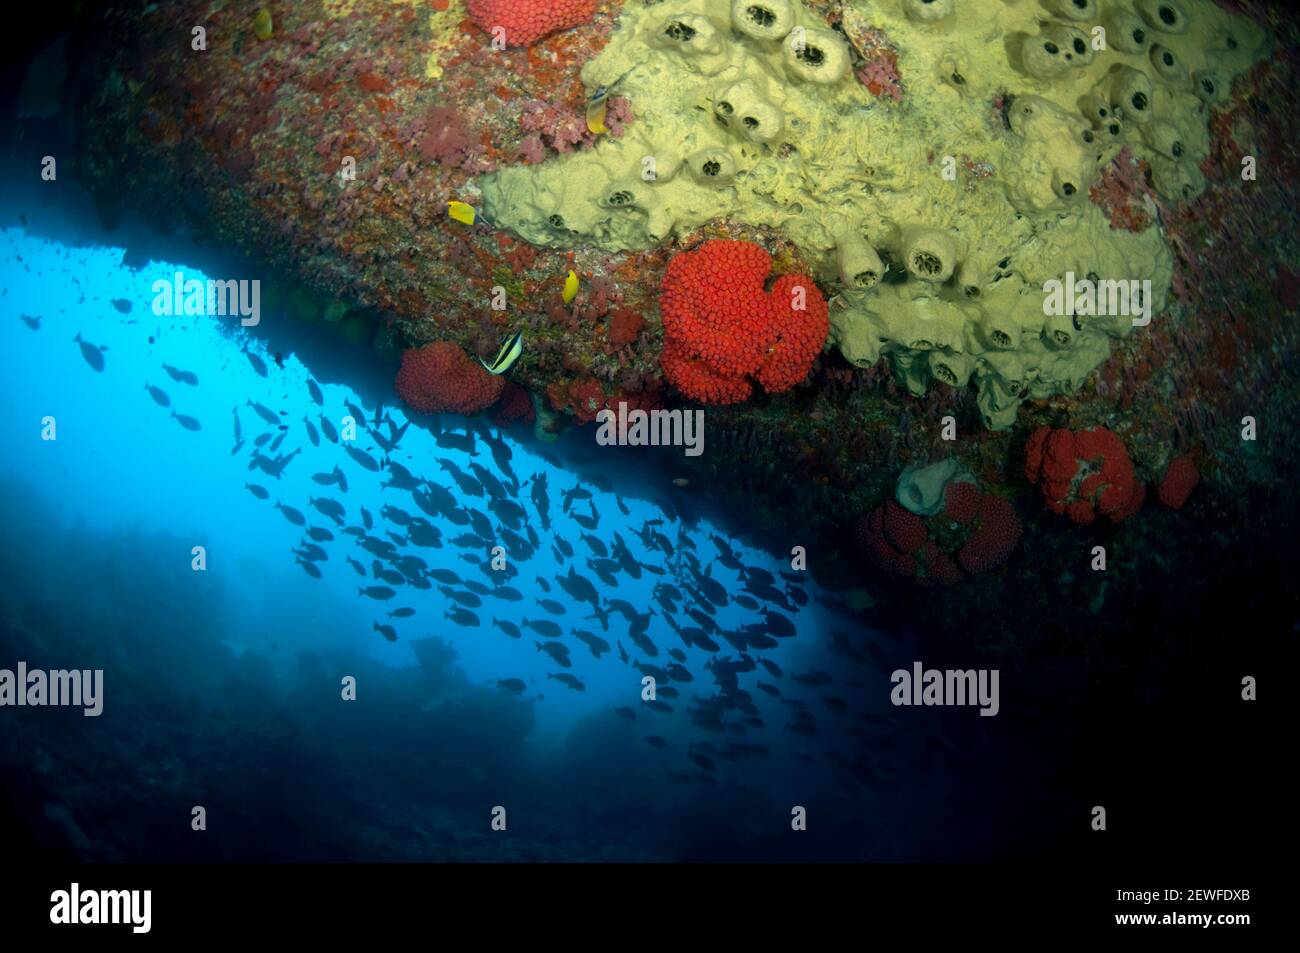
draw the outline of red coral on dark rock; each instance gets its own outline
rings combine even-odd
[[[820,352],[829,332],[829,307],[810,277],[797,274],[786,274],[777,279],[770,294],[773,312],[772,318],[777,328],[777,339],[756,375],[758,380],[768,392],[779,393],[790,389],[806,378],[813,361]]]
[[[411,408],[426,413],[449,412],[463,414],[475,414],[494,404],[500,397],[505,384],[502,378],[491,374],[454,342],[441,341],[410,349],[404,352],[395,383],[396,391]]]
[[[499,27],[504,29],[504,42],[510,46],[529,46],[550,33],[574,27],[591,19],[595,12],[596,0],[467,0],[468,13],[479,27],[490,33]]]
[[[435,162],[447,167],[460,168],[470,171],[474,160],[482,151],[482,146],[474,140],[460,111],[452,107],[440,106],[431,109],[425,119],[425,132],[419,142],[418,149],[424,161]]]
[[[675,342],[666,339],[660,360],[666,379],[685,395],[707,404],[721,405],[738,403],[747,399],[752,394],[752,386],[746,378],[718,373],[706,362],[686,356]]]
[[[1002,564],[1017,547],[1021,534],[1021,524],[1010,501],[1002,497],[984,493],[979,500],[976,517],[977,529],[958,552],[958,561],[964,569],[971,573],[985,572]]]
[[[1131,505],[1138,486],[1131,461],[1123,442],[1110,429],[1099,427],[1078,431],[1043,426],[1031,436],[1025,447],[1025,475],[1030,482],[1038,485],[1046,504],[1053,512],[1067,514],[1072,521],[1081,524],[1089,524],[1099,515],[1118,523],[1135,511]]]
[[[615,312],[608,322],[607,331],[609,341],[615,348],[620,348],[632,343],[646,326],[645,318],[637,311],[625,308]]]
[[[958,480],[949,483],[945,489],[945,512],[947,516],[956,522],[964,525],[974,519],[977,514],[981,494],[977,487],[972,483],[962,480]]]
[[[1021,537],[1021,525],[1012,503],[1004,497],[983,493],[972,482],[959,481],[950,484],[946,492],[947,505],[944,511],[926,520],[891,499],[854,523],[854,533],[860,548],[869,555],[878,568],[891,575],[910,578],[921,584],[954,585],[970,574],[983,573],[1002,565],[1016,548]]]
[[[924,545],[929,537],[924,523],[918,515],[906,509],[893,500],[889,500],[884,506],[883,521],[883,528],[886,539],[898,550],[903,553],[913,553]]]
[[[499,427],[505,427],[518,422],[528,425],[535,421],[535,413],[529,391],[515,383],[507,383],[503,394],[492,416],[493,423]]]
[[[547,396],[554,410],[572,413],[579,426],[593,421],[600,410],[606,408],[608,401],[605,393],[599,381],[592,377],[567,381],[556,381],[547,388]]]
[[[714,405],[744,401],[752,393],[751,376],[772,392],[786,391],[805,378],[829,331],[827,303],[811,279],[800,275],[782,275],[768,293],[763,288],[773,263],[766,251],[751,242],[710,240],[694,251],[677,254],[670,262],[663,280],[660,303],[665,335],[661,364],[668,380],[687,397]]]
[[[1170,462],[1157,491],[1158,500],[1164,505],[1173,509],[1180,509],[1184,504],[1199,482],[1199,473],[1195,464],[1189,455],[1181,455]]]

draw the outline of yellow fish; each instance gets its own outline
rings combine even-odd
[[[506,338],[493,361],[489,363],[479,359],[482,366],[494,375],[504,374],[515,362],[522,353],[522,331],[517,331]]]
[[[607,111],[607,99],[602,98],[589,104],[586,111],[586,124],[589,131],[596,135],[605,135],[608,131],[604,121]]]
[[[449,215],[452,219],[463,224],[474,226],[477,213],[473,206],[463,202],[453,200],[448,202]]]
[[[572,270],[570,270],[564,284],[562,296],[564,304],[568,304],[572,302],[578,293],[580,282],[576,273]]]
[[[257,11],[253,19],[253,27],[255,35],[259,40],[267,40],[271,38],[273,34],[273,23],[272,16],[269,10],[264,7]]]

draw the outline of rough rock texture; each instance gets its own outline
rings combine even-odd
[[[1298,154],[1296,30],[1289,17],[1251,3],[1240,6],[1277,36],[1274,53],[1206,107],[1205,192],[1189,200],[1161,197],[1139,159],[1120,154],[1103,170],[1088,198],[1123,232],[1158,229],[1172,251],[1170,301],[1147,329],[1120,340],[1074,395],[1025,400],[1009,430],[986,431],[971,391],[940,383],[915,398],[886,362],[860,367],[827,350],[814,362],[807,386],[707,413],[708,452],[697,459],[676,458],[694,494],[735,510],[777,551],[806,544],[813,572],[830,586],[865,589],[881,626],[925,618],[938,630],[966,631],[993,648],[1058,639],[1061,632],[1159,628],[1192,604],[1160,593],[1195,592],[1202,581],[1237,574],[1257,585],[1296,549],[1280,528],[1294,524],[1300,250],[1296,243]],[[588,23],[498,54],[456,0],[442,13],[418,3],[307,0],[276,6],[274,37],[258,41],[247,9],[182,0],[168,5],[124,4],[88,23],[72,40],[80,138],[74,168],[111,222],[128,206],[207,235],[265,262],[281,286],[279,313],[294,313],[390,355],[436,340],[454,340],[471,356],[492,356],[507,330],[524,329],[525,350],[509,378],[535,394],[579,392],[584,417],[593,380],[606,400],[663,393],[658,292],[668,260],[712,237],[755,241],[772,256],[774,274],[818,272],[778,230],[721,219],[650,250],[610,253],[587,247],[540,249],[486,226],[464,227],[446,216],[449,199],[477,203],[476,175],[548,155],[558,147],[523,131],[525,108],[540,101],[581,123],[588,94],[578,71],[607,42],[620,3],[603,0]],[[902,467],[954,454],[985,488],[1011,500],[1022,524],[1021,541],[1006,563],[971,582],[923,591],[872,572],[852,544],[850,526],[890,498]],[[1103,425],[1124,441],[1138,484],[1157,483],[1173,455],[1195,454],[1201,483],[1179,511],[1149,506],[1119,525],[1078,527],[1045,510],[1022,473],[1024,442],[1041,425],[1078,431]],[[885,33],[868,31],[852,22],[852,67],[882,108],[907,108],[909,94],[935,79],[910,74]],[[207,25],[208,50],[157,41],[179,22]],[[624,309],[641,313],[647,325],[632,342],[615,345],[607,326]],[[1104,577],[1085,569],[1093,534],[1108,534],[1111,567]],[[842,3],[818,0],[805,5],[832,29],[849,22]],[[958,186],[977,188],[983,171],[975,160],[958,165]],[[566,306],[559,295],[570,266],[583,278],[579,296]],[[1221,527],[1231,527],[1231,559],[1204,544]],[[1242,157],[1255,158],[1258,176],[1243,181]],[[504,289],[508,310],[490,309],[494,289]],[[1259,439],[1242,440],[1244,417],[1251,417]],[[945,417],[955,423],[955,440],[944,439]],[[566,149],[591,147],[565,136]]]

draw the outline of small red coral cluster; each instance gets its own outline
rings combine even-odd
[[[530,425],[535,421],[535,413],[529,391],[520,385],[511,382],[506,384],[503,395],[500,399],[492,415],[492,422],[499,427],[506,427],[515,423]]]
[[[770,292],[763,289],[773,264],[770,255],[758,245],[744,241],[710,240],[693,251],[678,254],[670,261],[662,283],[660,303],[665,335],[661,364],[667,379],[684,395],[707,404],[741,403],[752,394],[751,377],[773,394],[790,389],[807,375],[829,332],[828,306],[811,277],[790,273],[777,278]]]
[[[589,20],[594,14],[597,0],[467,0],[468,13],[478,26],[490,33],[496,27],[504,27],[506,44],[510,46],[530,46],[549,33],[571,28]]]
[[[479,164],[484,149],[469,128],[461,111],[449,106],[436,106],[429,110],[419,127],[421,131],[417,146],[419,154],[425,161],[434,162],[448,168],[458,168],[468,172],[482,171]]]
[[[626,391],[610,396],[606,394],[600,382],[592,376],[567,381],[559,380],[547,386],[546,393],[551,405],[555,410],[573,414],[575,424],[580,426],[594,421],[600,411],[606,409],[618,412],[620,403],[626,404],[627,413],[637,410],[648,411],[662,407],[662,395],[657,387],[634,392]]]
[[[859,544],[872,558],[877,567],[896,577],[912,578],[924,584],[952,585],[964,579],[966,574],[978,574],[995,568],[1005,562],[1018,544],[1021,534],[1020,522],[1010,501],[997,495],[984,493],[970,482],[953,482],[946,488],[944,512],[927,520],[891,500],[860,519],[855,528]]]
[[[620,348],[632,343],[646,326],[644,318],[638,311],[627,308],[616,310],[609,319],[607,325],[607,334],[609,342],[614,348]]]
[[[523,104],[519,119],[520,128],[523,136],[519,144],[519,158],[525,164],[534,164],[546,160],[548,147],[562,154],[593,147],[601,137],[589,128],[586,113],[567,101],[552,102],[536,99]],[[605,136],[618,139],[634,118],[630,102],[622,97],[612,96],[606,102],[604,118]]]
[[[411,408],[426,413],[444,413],[475,414],[494,404],[501,396],[505,382],[501,377],[491,374],[454,342],[438,341],[416,348],[409,348],[404,352],[395,383],[396,391]]]
[[[1192,458],[1186,455],[1181,455],[1170,462],[1157,491],[1157,497],[1162,504],[1173,509],[1181,509],[1188,498],[1199,482],[1199,472]]]
[[[1068,515],[1076,524],[1090,524],[1100,515],[1116,523],[1138,512],[1145,498],[1145,485],[1136,479],[1133,466],[1123,442],[1109,429],[1101,426],[1079,431],[1042,426],[1032,434],[1025,448],[1025,475],[1030,482],[1039,486],[1046,505],[1055,513]]]
[[[607,397],[601,384],[594,376],[566,381],[555,381],[547,387],[547,395],[553,408],[558,411],[567,411],[574,415],[576,424],[581,425],[593,421],[598,412],[606,407]]]

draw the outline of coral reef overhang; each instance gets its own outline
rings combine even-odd
[[[972,388],[936,382],[919,398],[887,361],[860,368],[828,348],[802,387],[707,413],[707,453],[674,460],[695,494],[745,514],[774,549],[805,545],[818,578],[875,603],[875,618],[976,630],[994,645],[1006,642],[1009,611],[1038,639],[1063,631],[1128,630],[1193,611],[1198,584],[1227,572],[1263,585],[1294,551],[1297,309],[1297,30],[1285,9],[1248,2],[1232,7],[1274,36],[1273,52],[1237,79],[1222,102],[1206,109],[1205,191],[1190,199],[1154,197],[1148,165],[1123,152],[1101,170],[1091,200],[1123,231],[1158,229],[1170,252],[1171,286],[1165,309],[1141,332],[1121,339],[1076,391],[1027,399],[1007,429],[985,427]],[[447,216],[449,200],[478,201],[480,179],[492,172],[592,147],[582,70],[611,40],[623,4],[605,0],[590,21],[526,47],[495,51],[460,3],[312,0],[272,5],[274,34],[259,40],[251,6],[183,2],[110,4],[79,25],[69,49],[77,64],[66,93],[77,119],[76,179],[90,188],[109,221],[129,208],[199,232],[265,263],[279,279],[281,309],[395,357],[405,347],[448,339],[489,360],[508,331],[524,328],[528,347],[510,377],[540,399],[595,381],[607,399],[643,400],[661,389],[657,294],[671,254],[716,237],[753,240],[772,252],[776,273],[822,271],[781,227],[722,216],[644,249],[617,251],[575,239],[571,247],[539,247],[488,227],[469,228]],[[1003,568],[953,588],[921,590],[876,576],[850,537],[851,519],[893,496],[900,470],[953,455],[986,487],[1014,499],[1026,528],[1017,552]],[[1192,503],[1178,511],[1149,508],[1122,527],[1088,535],[1044,510],[1020,471],[1024,442],[1040,426],[1109,428],[1125,440],[1140,478],[1155,484],[1175,455],[1195,454],[1203,480]],[[908,108],[907,84],[938,83],[935,76],[886,76],[855,43],[852,62],[883,109]],[[863,5],[816,0],[802,10],[844,36],[845,12]],[[629,310],[647,321],[632,343],[611,343],[607,327]],[[578,298],[565,306],[560,291],[570,268],[584,277]],[[1089,572],[1088,552],[1099,542],[1111,550],[1106,573]],[[978,182],[980,166],[962,161],[961,182]],[[493,288],[505,289],[508,310],[490,308]],[[1260,439],[1242,441],[1245,417],[1254,418]],[[951,414],[958,439],[945,440],[939,421]],[[195,50],[190,30],[204,26],[207,49]],[[1253,156],[1259,174],[1244,182],[1241,162]],[[622,114],[631,131],[637,125],[635,101]]]

